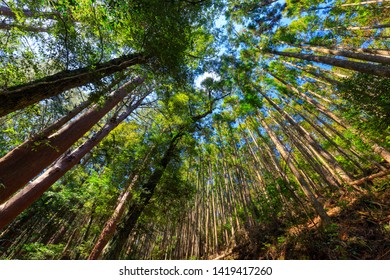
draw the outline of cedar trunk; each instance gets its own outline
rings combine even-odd
[[[79,163],[83,156],[94,148],[98,144],[120,123],[135,109],[142,103],[144,97],[139,99],[136,103],[128,107],[126,111],[117,118],[110,119],[106,125],[95,135],[71,153],[64,155],[56,161],[57,162],[53,165],[40,176],[25,187],[6,202],[0,206],[0,230],[19,215],[23,211],[29,207],[33,203],[40,198],[42,194],[68,171],[73,167]]]
[[[4,116],[10,113],[36,103],[40,101],[51,97],[56,96],[65,91],[74,88],[98,81],[102,78],[123,70],[131,66],[146,63],[146,58],[139,54],[130,54],[102,63],[87,67],[71,70],[66,70],[53,75],[24,84],[5,89],[0,94],[0,117]]]
[[[305,60],[317,62],[327,64],[333,66],[339,67],[356,71],[363,73],[380,76],[386,77],[390,77],[390,67],[368,63],[357,62],[353,61],[338,59],[338,58],[308,54],[288,52],[273,51],[270,53],[274,54],[287,57],[291,57]]]
[[[15,149],[0,159],[0,181],[3,186],[0,190],[0,203],[2,203],[46,168],[68,149],[124,98],[128,93],[127,89],[130,85],[134,86],[143,82],[143,79],[136,79],[135,81],[129,82],[111,94],[109,98],[102,107],[96,105],[75,120],[64,127],[54,134],[49,137],[36,142],[32,145],[21,146]]]

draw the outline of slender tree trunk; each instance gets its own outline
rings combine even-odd
[[[117,205],[114,212],[110,218],[106,223],[93,249],[88,258],[90,260],[94,259],[98,259],[103,251],[104,248],[111,238],[115,232],[117,224],[122,216],[124,212],[126,204],[131,195],[131,191],[132,191],[135,184],[138,180],[138,175],[135,175],[126,190],[121,196],[118,201]]]
[[[366,48],[355,48],[347,46],[343,46],[342,48],[346,50],[347,50],[358,53],[366,53],[375,55],[379,55],[387,57],[390,57],[390,50],[384,49]]]
[[[360,162],[351,157],[344,149],[334,142],[332,138],[332,135],[328,133],[320,126],[315,122],[311,121],[308,117],[306,117],[304,113],[299,113],[300,116],[307,122],[316,130],[330,143],[342,154],[348,159],[355,164],[357,168],[358,168],[363,172],[364,172],[363,168],[360,163]],[[345,137],[334,128],[325,121],[318,117],[317,115],[306,108],[303,109],[313,116],[321,123],[327,128],[331,128],[332,131],[336,132],[336,134],[344,140],[346,140]],[[364,161],[364,159],[358,154],[356,152],[351,146],[348,150],[360,161]]]
[[[314,72],[307,69],[298,65],[292,63],[288,61],[284,60],[284,64],[285,63],[292,66],[293,67],[303,71],[308,74],[313,76],[319,79],[324,83],[328,85],[332,85],[336,87],[341,85],[342,84],[340,81],[327,77],[325,74],[315,71],[320,69],[314,69]]]
[[[376,4],[381,3],[390,2],[390,0],[373,0],[369,1],[363,1],[356,3],[349,3],[339,5],[342,7],[352,6],[356,6],[372,4]]]
[[[137,108],[145,97],[138,100],[134,105],[128,107],[128,109],[117,118],[112,119],[94,136],[69,154],[65,154],[60,158],[47,170],[43,174],[33,181],[3,204],[0,207],[0,229],[17,217],[20,213],[30,206],[34,202],[39,199],[42,194],[53,184],[81,160],[82,157],[98,144],[121,122],[135,109]]]
[[[274,152],[273,153],[272,148],[270,145],[263,136],[259,133],[257,129],[256,128],[257,135],[261,138],[263,143],[265,143],[264,147],[266,151],[266,154],[270,160],[272,164],[282,180],[283,180],[285,187],[288,189],[292,196],[295,200],[302,208],[309,218],[308,210],[307,212],[307,206],[302,200],[299,196],[299,195],[294,188],[292,188],[290,181],[285,171],[282,167]],[[258,122],[257,122],[252,118],[250,118],[250,119],[252,123],[257,125],[258,128]]]
[[[287,163],[290,169],[294,175],[302,189],[305,194],[313,206],[317,213],[321,218],[325,224],[330,223],[330,219],[320,202],[316,198],[298,170],[292,163],[289,159],[289,156],[287,152],[280,141],[275,134],[269,127],[264,120],[260,120],[262,125],[274,143],[277,149],[286,163]]]
[[[379,63],[383,64],[390,65],[390,57],[387,57],[378,55],[374,55],[363,53],[356,52],[345,50],[336,49],[332,49],[324,47],[306,46],[298,46],[299,48],[306,49],[316,52],[338,56],[342,56],[355,59],[366,61]]]
[[[327,108],[318,102],[302,92],[293,86],[287,83],[286,81],[272,73],[268,72],[269,73],[278,81],[287,87],[287,88],[296,93],[310,104],[314,106],[321,112],[326,116],[328,117],[339,124],[339,125],[344,126],[343,121]]]
[[[381,156],[384,160],[390,163],[390,152],[383,147],[379,145],[368,139],[354,129],[344,120],[338,117],[330,111],[330,110],[323,106],[319,107],[320,104],[314,100],[310,98],[310,100],[306,97],[298,90],[289,85],[284,81],[277,77],[272,75],[282,83],[289,87],[292,91],[296,92],[309,101],[315,101],[313,102],[309,102],[318,108],[318,109],[323,111],[325,116],[327,116],[335,121],[342,126],[353,131],[353,133],[357,135],[361,135],[363,142],[370,146],[374,152]],[[308,71],[297,65],[291,63],[285,62],[303,71]],[[332,84],[338,85],[340,82],[332,80]],[[319,77],[327,80],[330,79],[324,76],[319,75]],[[317,73],[307,72],[316,76],[317,76]]]
[[[386,66],[377,65],[369,63],[365,63],[352,61],[339,59],[338,58],[308,54],[288,52],[274,51],[270,53],[274,54],[287,57],[291,57],[300,59],[322,63],[334,66],[352,70],[363,73],[369,74],[386,77],[390,77],[390,67]]]
[[[128,213],[125,217],[125,221],[114,236],[112,249],[111,247],[110,252],[107,256],[108,259],[118,259],[120,255],[128,237],[134,228],[139,217],[142,213],[144,209],[149,202],[153,195],[154,191],[170,161],[171,161],[174,154],[176,148],[177,142],[184,134],[180,133],[172,138],[166,151],[164,155],[157,166],[147,182],[142,186],[142,191],[140,196],[139,201]]]
[[[308,144],[306,139],[301,136],[295,129],[290,126],[285,125],[282,119],[278,116],[274,116],[274,117],[286,136],[288,137],[291,142],[298,150],[302,155],[306,161],[322,179],[318,182],[322,185],[327,187],[332,186],[341,186],[342,183],[340,179],[338,178],[336,173],[330,165],[322,158],[320,154],[312,145]]]
[[[33,104],[45,99],[56,96],[65,91],[74,88],[98,81],[102,78],[126,69],[131,66],[144,63],[148,60],[140,54],[133,54],[129,55],[125,55],[107,62],[73,70],[66,70],[53,75],[24,84],[8,88],[0,92],[0,117]]]
[[[369,26],[352,27],[347,27],[347,30],[368,30],[377,29],[388,28],[390,27],[390,23],[386,23],[386,24],[373,25]]]
[[[379,172],[375,174],[369,175],[371,176],[364,177],[360,179],[356,180],[350,183],[354,186],[361,185],[376,178],[378,178],[386,176],[390,174],[390,169],[388,169]]]
[[[127,83],[111,95],[103,106],[96,105],[75,120],[64,127],[54,134],[47,138],[40,139],[38,142],[28,143],[15,149],[0,159],[0,181],[3,187],[0,190],[0,203],[3,202],[41,172],[62,154],[67,150],[113,108],[128,94],[127,87],[137,85],[144,80],[138,79]]]
[[[338,180],[341,185],[344,182],[348,183],[354,180],[353,179],[340,165],[334,158],[331,154],[322,148],[313,138],[308,132],[293,120],[287,113],[280,109],[278,105],[274,102],[266,95],[259,91],[269,103],[294,127],[295,127],[298,133],[307,140],[309,145],[316,151],[321,158],[333,167],[328,171],[336,170],[337,175],[334,176],[336,180]],[[338,176],[339,176],[343,179],[339,180]]]

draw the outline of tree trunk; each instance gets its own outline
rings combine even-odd
[[[170,161],[172,160],[176,147],[178,140],[184,135],[180,131],[176,136],[172,138],[166,151],[164,155],[155,169],[147,182],[143,185],[141,189],[143,190],[141,193],[137,203],[127,214],[123,223],[114,236],[113,240],[113,244],[108,255],[104,258],[109,259],[119,259],[120,255],[129,236],[136,224],[138,219],[142,213],[144,209],[149,202],[153,195],[154,191]]]
[[[364,177],[355,181],[351,182],[351,185],[355,186],[357,185],[361,185],[376,178],[378,178],[386,176],[390,174],[390,169],[386,169],[388,170],[384,170],[366,177]]]
[[[98,144],[121,122],[135,109],[140,105],[142,101],[146,96],[144,96],[137,101],[134,105],[128,107],[126,111],[117,118],[113,118],[94,136],[69,154],[65,154],[60,158],[50,168],[3,204],[0,207],[0,229],[10,222],[33,203],[40,198],[41,195],[53,184],[80,161],[82,157]]]
[[[377,29],[388,28],[390,27],[390,23],[385,23],[387,24],[383,24],[368,26],[352,27],[347,27],[347,30],[368,30]]]
[[[356,3],[348,3],[339,5],[342,7],[353,6],[365,5],[372,4],[376,4],[386,2],[390,2],[390,0],[373,0],[369,1],[364,1]]]
[[[324,83],[328,85],[332,85],[336,87],[341,85],[342,83],[339,81],[328,77],[322,73],[319,73],[315,71],[320,69],[314,69],[314,72],[309,70],[285,60],[284,63],[285,63],[293,67],[301,70],[308,74],[313,76],[319,79]]]
[[[346,50],[334,49],[330,49],[325,47],[305,46],[296,46],[303,49],[307,49],[315,52],[319,52],[325,54],[329,54],[337,56],[342,56],[355,59],[379,63],[383,64],[390,65],[390,57],[387,57],[378,55],[374,55],[356,52]]]
[[[320,202],[316,198],[309,187],[304,179],[295,166],[291,161],[287,152],[275,134],[268,126],[264,120],[260,120],[263,127],[274,143],[277,149],[286,163],[287,164],[297,180],[303,191],[313,206],[317,213],[321,218],[325,224],[330,223],[330,219]]]
[[[66,70],[50,76],[36,80],[32,82],[4,89],[0,94],[0,117],[33,104],[45,99],[56,96],[65,91],[74,88],[98,81],[102,78],[123,70],[131,66],[144,63],[148,60],[140,54],[129,54],[109,61],[104,63],[100,63],[92,66],[71,70]]]
[[[352,130],[353,133],[357,135],[361,135],[362,141],[366,144],[370,146],[374,152],[381,156],[384,160],[390,163],[390,152],[383,147],[366,138],[362,134],[351,127],[345,120],[341,119],[331,112],[330,110],[323,106],[319,107],[320,104],[316,101],[306,96],[298,90],[289,85],[284,81],[270,73],[272,76],[288,87],[295,92],[296,92],[309,101],[315,101],[313,102],[309,102],[318,108],[318,110],[323,111],[324,115],[329,117],[335,121],[340,125],[345,128]],[[290,65],[304,71],[308,71],[301,67],[288,62],[285,62]],[[317,76],[316,73],[308,72],[310,74]],[[327,77],[322,76],[318,76],[327,79]],[[336,82],[335,80],[332,81]],[[326,123],[323,124],[327,125]]]
[[[281,56],[290,57],[327,64],[328,65],[339,67],[356,71],[363,73],[369,74],[386,77],[390,77],[390,67],[386,66],[372,64],[339,59],[331,57],[308,54],[288,52],[275,51],[271,51],[272,54],[280,55]]]
[[[110,218],[106,223],[95,245],[88,258],[90,260],[99,258],[104,248],[107,244],[115,232],[117,225],[123,214],[125,209],[126,203],[131,196],[131,192],[134,186],[138,179],[138,175],[135,175],[126,190],[121,196],[118,201],[117,205],[114,212]]]
[[[129,82],[111,94],[103,106],[96,105],[75,120],[64,127],[54,134],[47,138],[42,139],[38,142],[35,142],[31,145],[23,145],[9,153],[0,159],[0,181],[4,187],[0,189],[0,204],[8,198],[40,173],[62,154],[67,150],[113,108],[128,94],[127,87],[137,85],[143,82],[143,79],[136,79],[135,81]]]
[[[310,104],[316,107],[320,112],[337,123],[342,126],[344,126],[343,121],[327,108],[315,100],[311,98],[293,86],[287,83],[286,81],[272,73],[268,72],[266,73],[268,73],[274,77],[274,78],[285,86],[290,90],[296,93]]]
[[[126,205],[131,196],[132,191],[139,178],[139,174],[135,174],[132,179],[129,185],[119,198],[115,209],[113,213],[106,223],[95,245],[88,258],[89,259],[98,259],[101,255],[104,248],[110,240],[114,234],[117,226],[124,213]],[[155,153],[155,148],[152,148],[148,154],[144,159],[141,165],[138,169],[137,173],[141,171],[148,160],[151,154]]]
[[[339,181],[340,184],[352,182],[353,180],[343,169],[330,153],[323,149],[308,132],[293,120],[287,113],[280,109],[278,105],[274,102],[266,95],[259,91],[269,103],[293,126],[302,137],[308,141],[308,143],[325,162],[330,164],[333,167],[329,171],[334,170],[337,174],[334,175],[335,179]],[[338,176],[339,176],[343,179],[339,180]]]
[[[366,53],[375,55],[379,55],[387,57],[390,57],[390,50],[384,49],[366,48],[355,48],[347,46],[342,46],[343,50],[344,49],[358,53]]]
[[[340,179],[337,176],[336,172],[334,172],[331,166],[326,162],[324,160],[318,152],[312,145],[308,144],[306,139],[305,139],[299,134],[297,130],[290,126],[287,126],[280,117],[271,115],[277,120],[275,120],[279,125],[285,134],[291,142],[298,150],[306,161],[322,179],[320,181],[321,185],[328,186],[340,186],[342,183]]]

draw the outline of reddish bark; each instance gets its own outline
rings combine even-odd
[[[31,180],[45,169],[67,150],[113,108],[128,94],[128,87],[137,85],[143,82],[143,79],[138,79],[127,83],[111,94],[107,101],[102,106],[96,105],[75,120],[64,127],[54,134],[31,145],[20,146],[9,153],[0,160],[0,182],[3,186],[0,190],[0,203],[2,203]]]
[[[138,107],[146,96],[144,96],[132,105],[128,107],[126,111],[117,118],[114,118],[108,121],[104,127],[95,135],[72,152],[65,154],[61,157],[49,168],[41,175],[12,197],[6,202],[0,206],[0,230],[9,223],[32,204],[41,197],[44,192],[74,166],[79,163],[83,156],[98,144],[120,123]]]

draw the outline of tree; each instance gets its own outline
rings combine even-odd
[[[2,174],[0,179],[3,187],[0,192],[1,202],[3,202],[46,168],[60,156],[65,152],[79,139],[86,133],[102,118],[127,96],[135,88],[145,80],[141,78],[137,78],[132,81],[128,82],[123,85],[109,96],[105,103],[101,106],[97,104],[74,120],[64,126],[57,132],[46,136],[36,141],[27,141],[0,159],[0,174]],[[24,175],[20,176],[20,172]]]

